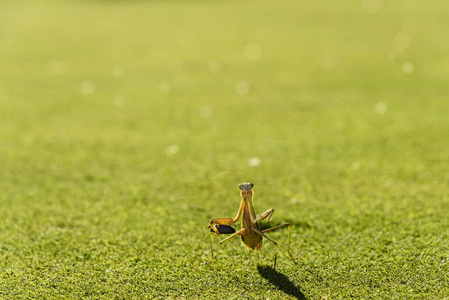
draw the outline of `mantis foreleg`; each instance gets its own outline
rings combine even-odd
[[[231,239],[237,235],[242,235],[244,233],[245,229],[246,228],[243,228],[239,230],[233,234],[226,238],[220,241],[219,244],[220,245],[225,242]]]
[[[272,216],[274,212],[274,208],[272,208],[268,210],[261,214],[255,218],[254,222],[258,222],[264,220],[266,218],[268,219],[265,221],[265,225],[266,224],[272,220]]]
[[[218,218],[212,219],[208,222],[210,227],[214,230],[215,233],[219,235],[220,234],[214,225],[227,225],[235,223],[239,220],[243,212],[245,204],[245,202],[242,198],[239,209],[235,218]]]

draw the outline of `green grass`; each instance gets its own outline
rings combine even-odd
[[[281,1],[1,1],[0,10],[0,299],[50,298],[321,299],[439,299],[449,296],[448,146],[449,44],[447,37],[449,14],[445,0],[432,0],[416,4],[409,1],[384,1],[381,11],[367,14],[362,4],[370,1]],[[206,221],[215,217],[233,217],[239,208],[239,182],[254,182],[256,213],[275,207],[275,222],[292,222],[292,250],[299,262],[295,265],[287,258],[287,230],[269,233],[280,244],[277,270],[272,269],[274,246],[265,240],[262,251],[248,253],[237,239],[220,246],[218,258],[210,264]],[[248,164],[254,157],[261,161],[256,167]],[[233,170],[241,174],[231,173],[216,177],[219,173]]]

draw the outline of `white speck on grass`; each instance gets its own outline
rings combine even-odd
[[[171,91],[171,86],[169,82],[165,81],[164,81],[159,84],[159,89],[161,93],[166,94],[170,93]]]
[[[362,6],[365,12],[372,14],[377,13],[381,11],[383,7],[383,1],[381,0],[362,0]]]
[[[330,70],[335,69],[339,66],[339,59],[338,55],[334,54],[326,54],[322,56],[320,62],[321,67],[324,69]]]
[[[91,81],[85,81],[81,83],[80,88],[80,92],[85,95],[89,95],[94,93],[95,89],[95,86],[93,82]]]
[[[388,107],[388,106],[385,102],[379,101],[381,102],[377,102],[374,107],[374,111],[378,114],[383,114],[387,111]]]
[[[414,70],[414,65],[410,62],[405,62],[402,66],[401,68],[403,73],[407,74],[411,74]]]
[[[221,70],[221,66],[220,62],[216,61],[217,60],[213,60],[209,62],[208,67],[210,72],[213,73],[217,73]]]
[[[260,159],[258,158],[253,158],[248,161],[248,165],[252,167],[258,166],[260,163]]]
[[[203,118],[208,118],[212,117],[213,113],[213,111],[212,107],[211,107],[207,105],[200,107],[200,116]]]
[[[173,155],[178,153],[179,149],[179,148],[176,144],[172,144],[174,145],[171,145],[167,147],[166,148],[166,154],[169,155]]]
[[[240,81],[236,83],[235,89],[237,94],[239,95],[243,95],[248,94],[250,90],[250,86],[249,86],[248,82],[244,81]]]
[[[124,72],[124,68],[123,66],[119,64],[116,64],[111,67],[111,74],[116,77],[118,77],[122,76]]]
[[[247,45],[244,50],[244,55],[246,59],[251,60],[256,60],[260,58],[262,53],[262,49],[260,45],[256,43],[251,43]]]

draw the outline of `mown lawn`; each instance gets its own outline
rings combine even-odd
[[[0,10],[0,298],[11,299],[49,298],[274,299],[440,299],[449,297],[448,185],[449,135],[449,67],[448,11],[446,1],[431,0],[424,2],[368,0],[335,2],[321,1],[174,1],[2,0]],[[237,239],[221,245],[216,259],[210,264],[207,220],[218,217],[235,217],[240,200],[238,183],[254,182],[256,213],[275,207],[274,224],[289,221],[292,225],[292,250],[298,262],[294,265],[287,255],[287,230],[269,233],[280,244],[277,269],[272,268],[275,247],[266,240],[261,251],[248,253]]]

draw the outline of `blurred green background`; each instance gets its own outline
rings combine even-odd
[[[0,0],[0,296],[7,298],[53,297],[184,298],[314,299],[365,298],[440,298],[449,294],[447,229],[448,189],[448,150],[449,10],[446,1],[432,0],[424,2],[368,0],[348,1],[167,1],[16,1]],[[262,251],[248,254],[237,239],[221,246],[219,257],[209,265],[210,248],[204,236],[208,231],[206,221],[214,217],[234,217],[239,204],[238,183],[254,182],[256,213],[275,207],[275,222],[289,221],[292,225],[292,248],[300,263],[293,265],[286,255],[287,232],[280,231],[269,234],[281,244],[277,271],[263,267],[272,264],[274,248],[267,240]]]

